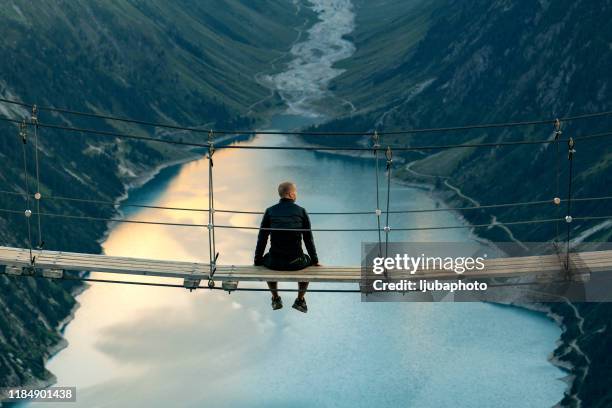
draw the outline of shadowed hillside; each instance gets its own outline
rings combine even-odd
[[[7,1],[0,9],[0,72],[0,97],[45,105],[209,128],[240,128],[252,126],[258,118],[245,116],[248,106],[268,96],[269,92],[253,79],[257,73],[274,69],[271,63],[281,61],[302,28],[312,17],[312,11],[281,0],[131,1],[15,1]],[[113,201],[124,194],[126,184],[137,181],[161,164],[195,155],[164,145],[122,141],[96,136],[42,129],[39,134],[42,212],[108,217],[114,214],[114,207],[44,200],[48,195]],[[1,276],[0,285],[0,386],[49,381],[51,375],[44,369],[44,360],[61,340],[56,328],[68,315],[74,304],[74,285],[33,279],[11,279]],[[104,223],[62,220],[45,217],[42,230],[46,248],[99,253],[98,240],[107,227]],[[0,126],[0,190],[23,193],[25,180],[21,143],[15,125],[2,122]],[[40,122],[152,135],[155,129],[40,112]],[[17,214],[0,213],[0,241],[3,245],[28,246],[24,217]],[[30,192],[34,191],[34,140],[31,128],[26,151],[29,167]],[[0,115],[16,119],[29,118],[29,112],[22,108],[0,103]],[[0,207],[22,211],[25,207],[23,197],[2,195]],[[36,228],[33,232],[34,244],[39,242]],[[168,132],[160,132],[157,137],[169,137]],[[174,135],[181,140],[188,135]]]
[[[393,0],[384,4],[389,7],[376,8],[369,2],[357,1],[357,30],[353,35],[358,50],[354,58],[341,63],[348,70],[334,82],[335,91],[354,103],[357,114],[321,125],[318,130],[393,129],[443,127],[469,124],[546,119],[612,110],[612,87],[609,70],[612,53],[612,6],[610,2],[565,1],[557,2],[481,1],[469,2],[449,1],[415,2],[412,11],[401,12]],[[567,196],[569,171],[566,140],[571,137],[612,131],[612,117],[593,120],[564,123],[559,155],[553,145],[508,146],[495,148],[434,150],[422,156],[404,154],[405,163],[396,165],[395,174],[406,180],[430,184],[454,207],[541,200]],[[563,403],[568,406],[578,405],[576,397],[589,407],[608,407],[611,402],[609,375],[610,357],[604,349],[612,343],[612,307],[606,304],[555,304],[550,308],[561,316],[565,331],[562,344],[554,355],[575,366],[572,372],[576,379]],[[574,162],[573,197],[612,196],[612,154],[609,137],[578,142]],[[386,138],[384,143],[395,143],[409,146],[547,139],[553,137],[553,125],[429,134]],[[480,224],[563,217],[565,209],[548,204],[543,206],[515,207],[463,212],[470,222]],[[552,240],[558,234],[554,223],[478,229],[479,235],[502,242],[514,238],[526,241]],[[612,221],[572,223],[571,236],[575,239],[593,241],[612,241]],[[577,202],[573,207],[572,216],[612,216],[610,201]],[[560,188],[557,192],[557,159],[560,164]],[[561,224],[559,238],[564,239],[565,224]]]

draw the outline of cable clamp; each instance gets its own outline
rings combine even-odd
[[[26,209],[24,213],[27,218],[30,218],[32,214],[32,211],[30,209]]]
[[[559,140],[560,137],[562,133],[561,128],[561,123],[559,119],[557,118],[554,123],[555,133],[555,140]]]
[[[210,224],[207,224],[207,229],[210,230],[214,229],[214,225],[212,223],[208,223]]]
[[[220,254],[218,251],[215,255],[214,259],[211,259],[210,264],[210,271],[208,283],[208,287],[212,290],[215,286],[215,283],[213,279],[213,277],[216,271],[216,263]]]
[[[568,224],[572,222],[573,220],[572,216],[568,215],[565,218],[566,223],[568,223]]]
[[[52,269],[43,269],[42,272],[42,276],[46,278],[55,279],[62,279],[64,275],[64,270],[62,269],[50,268]]]
[[[373,134],[372,133],[373,147],[375,151],[380,148],[380,144],[379,142],[380,138],[378,132],[375,130]]]
[[[240,282],[236,281],[222,281],[222,289],[226,291],[231,294],[231,292],[237,290],[238,284]]]
[[[24,270],[30,272],[27,274],[31,275],[34,275],[36,262],[36,256],[34,255],[32,255],[30,259],[30,265],[29,267],[25,267]]]
[[[183,286],[191,292],[196,289],[199,288],[201,280],[193,278],[187,277],[183,279]]]
[[[35,103],[32,107],[31,122],[36,126],[38,126],[38,109],[36,104]]]
[[[392,161],[393,155],[393,153],[390,146],[387,146],[387,148],[385,154],[387,161],[387,170],[391,167],[393,160]]]
[[[212,159],[212,157],[215,151],[214,142],[214,133],[212,129],[211,129],[208,134],[208,153],[209,159],[213,160]]]
[[[376,216],[379,216],[379,218],[382,214],[382,210],[380,209],[376,209],[375,212]]]
[[[23,145],[27,143],[27,126],[25,120],[23,120],[19,125],[19,136],[21,137]]]
[[[389,226],[385,226],[384,228],[384,232],[387,233],[389,233],[391,231],[391,227]]]
[[[576,152],[575,148],[574,150],[575,144],[575,143],[574,139],[570,137],[568,141],[568,159],[571,160],[572,160],[573,156]]]
[[[40,192],[36,192],[34,195],[34,197],[36,200],[40,200],[42,197],[41,193]]]

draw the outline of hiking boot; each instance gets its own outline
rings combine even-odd
[[[305,299],[301,299],[297,298],[296,299],[292,307],[297,310],[304,313],[307,313],[308,309],[307,310],[307,305]]]
[[[282,300],[280,296],[279,296],[275,298],[273,296],[271,303],[272,309],[275,310],[281,309],[283,306]]]

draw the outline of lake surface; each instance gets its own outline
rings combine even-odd
[[[294,294],[284,294],[285,309],[272,312],[267,293],[231,293],[103,284],[94,284],[78,298],[81,305],[65,333],[69,346],[49,362],[48,368],[57,375],[59,385],[78,386],[78,402],[67,406],[99,407],[104,406],[341,407],[399,406],[534,407],[551,406],[561,398],[565,385],[557,379],[564,374],[546,361],[561,330],[541,315],[514,308],[478,303],[460,304],[362,303],[358,294],[308,294],[309,314],[302,314],[290,308]],[[375,209],[374,160],[361,160],[308,152],[225,150],[215,153],[215,208],[261,210],[277,201],[275,189],[280,180],[293,179],[299,187],[298,202],[312,212]],[[207,230],[199,228],[122,224],[114,226],[103,245],[105,253],[112,255],[207,262],[208,257]],[[166,169],[144,186],[132,192],[127,202],[147,203],[156,205],[205,208],[207,204],[208,162],[204,159]],[[360,245],[363,240],[376,240],[376,233],[341,233],[315,232],[315,238],[322,263],[332,265],[357,264],[360,260]],[[217,230],[217,245],[221,263],[251,263],[257,231]],[[123,208],[128,218],[186,223],[207,223],[205,213]],[[391,208],[432,208],[439,204],[425,191],[393,184]],[[415,226],[452,225],[462,222],[452,212],[392,216],[391,225]],[[395,232],[393,240],[460,241],[475,239],[468,230]],[[312,216],[313,228],[375,227],[375,216],[350,217]],[[217,224],[258,225],[259,216],[217,214]],[[288,137],[262,136],[243,143],[284,145],[297,143]]]

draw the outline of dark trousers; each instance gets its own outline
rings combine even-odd
[[[266,253],[263,258],[263,265],[269,269],[273,270],[286,271],[295,271],[303,269],[311,265],[311,258],[307,254],[303,254],[295,259],[286,259],[279,257],[273,257],[270,253]]]

